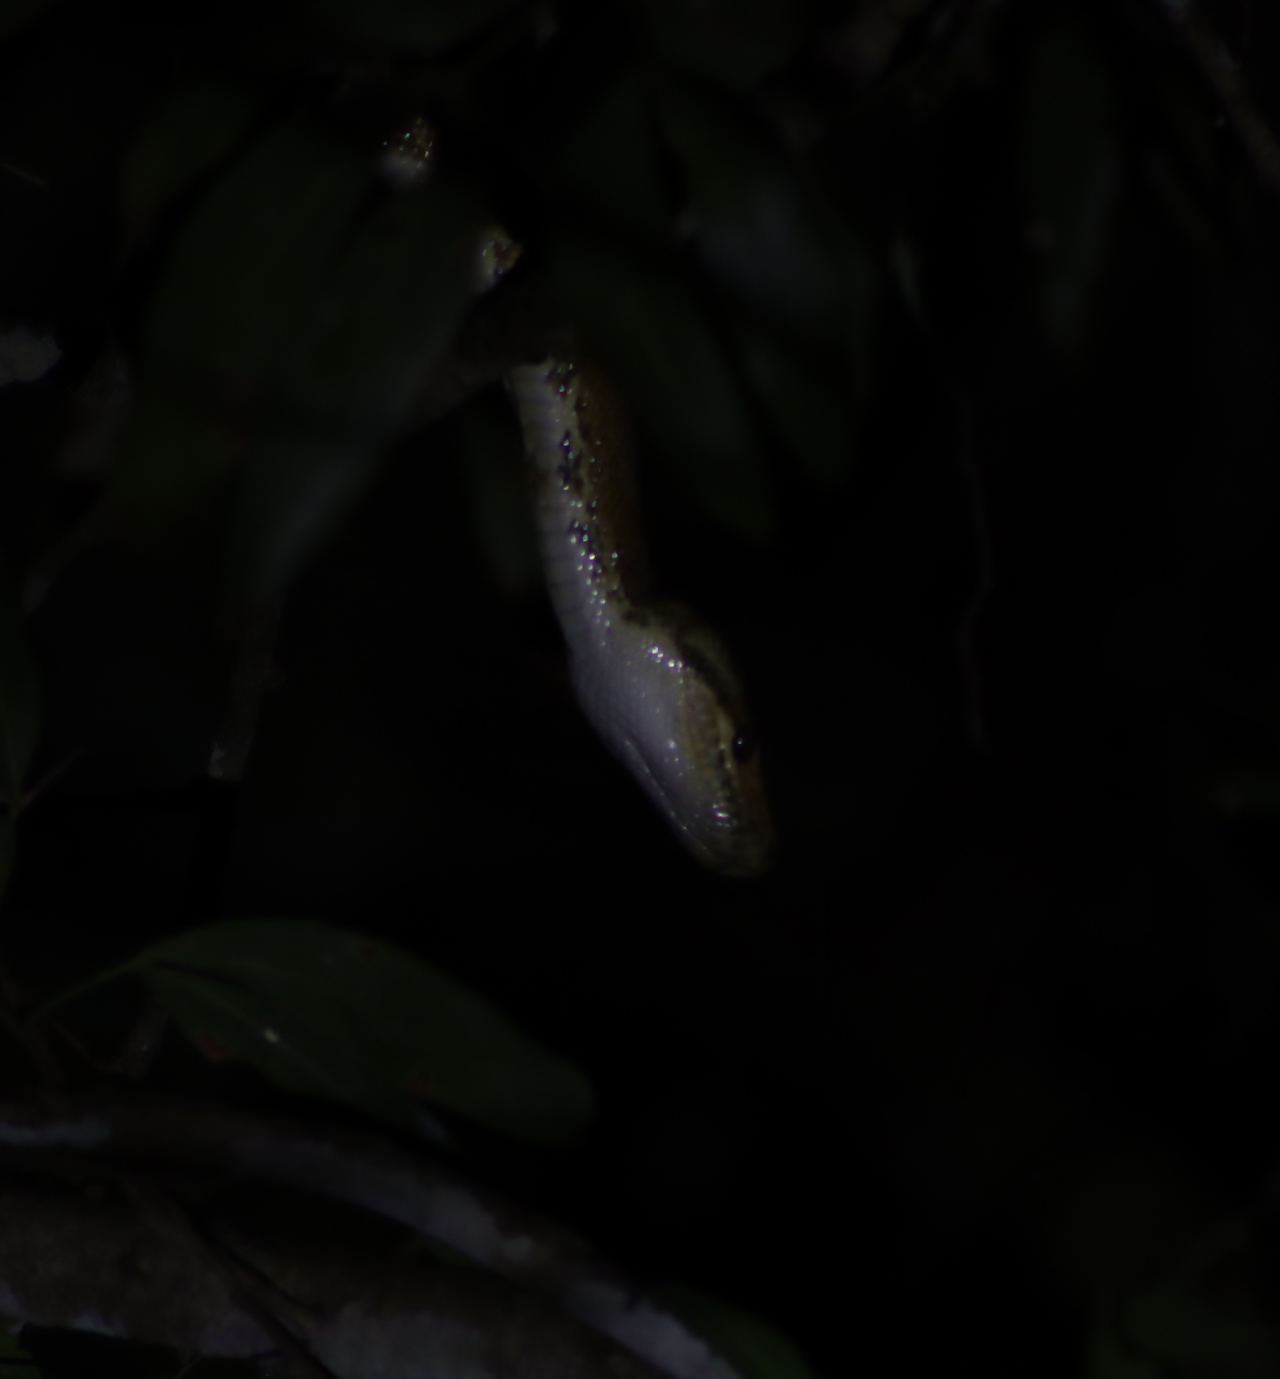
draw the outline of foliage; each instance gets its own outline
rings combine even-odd
[[[298,1374],[528,1372],[792,1379],[859,1368],[1229,1379],[1280,1365],[1271,1099],[1280,987],[1277,595],[1280,29],[1269,8],[1224,0],[809,0],[261,0],[216,7],[0,3],[0,1200],[1,1367],[12,1374],[254,1372],[262,1355]],[[776,876],[737,888],[695,872],[577,717],[536,567],[518,436],[501,377],[569,330],[619,386],[639,435],[642,492],[659,582],[725,631],[755,703],[784,851]],[[632,1265],[618,1268],[557,1221],[573,1219]]]

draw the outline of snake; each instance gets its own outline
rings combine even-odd
[[[606,747],[626,767],[689,853],[710,869],[727,877],[753,878],[770,869],[778,849],[760,766],[759,742],[738,674],[722,639],[686,606],[656,596],[637,498],[634,431],[621,393],[576,341],[572,329],[560,329],[547,353],[505,369],[504,381],[519,418],[531,478],[538,547],[546,587],[569,653],[570,679],[579,706]],[[522,246],[503,226],[490,221],[472,244],[472,292],[477,300],[493,291],[522,257]]]
[[[640,518],[633,433],[622,398],[600,368],[574,346],[566,346],[537,361],[510,368],[505,379],[520,420],[531,477],[538,544],[545,581],[568,650],[571,681],[578,704],[604,744],[628,770],[688,851],[708,868],[725,876],[747,878],[762,874],[772,863],[777,846],[761,772],[759,744],[739,678],[724,644],[711,628],[683,605],[656,596]]]

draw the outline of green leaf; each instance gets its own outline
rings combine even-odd
[[[426,368],[442,354],[474,298],[473,276],[476,251],[485,218],[477,203],[444,187],[430,187],[389,197],[360,229],[325,276],[310,307],[304,331],[292,353],[285,381],[287,414],[335,427],[342,436],[381,444],[405,419]]]
[[[852,302],[848,277],[854,250],[830,209],[820,206],[780,157],[770,150],[755,129],[744,125],[733,106],[710,97],[688,84],[669,79],[659,86],[658,105],[666,134],[685,174],[695,242],[711,273],[755,309],[796,329],[835,328],[848,319]]]
[[[1121,183],[1120,161],[1113,129],[1113,98],[1110,75],[1084,37],[1065,21],[1050,28],[1033,50],[1022,122],[1024,176],[1031,219],[1030,237],[1040,256],[1038,300],[1043,327],[1051,344],[1065,354],[1082,347],[1108,247],[1113,213]]]
[[[143,543],[154,543],[190,516],[244,460],[250,435],[245,428],[223,420],[210,408],[183,403],[162,385],[145,386],[127,425],[109,473],[102,502],[102,517],[106,524]]]
[[[571,314],[593,355],[616,381],[661,449],[675,462],[684,481],[713,514],[747,539],[763,540],[771,528],[771,509],[753,426],[737,384],[705,315],[676,278],[604,244],[565,236],[555,248],[555,270]]]
[[[654,1295],[682,1318],[746,1379],[813,1379],[813,1374],[797,1347],[784,1335],[752,1315],[684,1286],[666,1285]]]
[[[674,219],[660,169],[651,87],[643,72],[637,68],[622,76],[585,118],[566,152],[566,175],[575,194],[632,229],[653,238],[670,239],[674,229]]]
[[[372,446],[326,440],[323,435],[309,435],[288,431],[270,431],[259,438],[254,447],[251,462],[237,491],[228,546],[225,614],[234,621],[261,600],[281,593],[300,565],[331,530],[341,513],[364,487],[378,458]]]
[[[263,429],[249,449],[233,513],[228,566],[228,597],[232,615],[261,598],[277,595],[371,477],[382,448],[406,419],[423,376],[448,345],[474,298],[472,279],[475,252],[484,218],[478,205],[445,189],[427,188],[388,199],[347,246],[318,289],[306,328],[282,378],[277,424]]]
[[[473,298],[474,252],[484,217],[474,201],[440,186],[384,198],[364,220],[357,218],[371,181],[367,164],[299,126],[283,124],[262,139],[204,196],[167,266],[149,319],[146,386],[109,481],[103,508],[111,524],[151,540],[186,519],[237,468],[244,473],[233,504],[227,590],[232,611],[278,591],[370,475],[378,451],[403,423],[425,370],[446,347]]]
[[[286,369],[315,325],[316,303],[374,176],[370,162],[331,144],[301,125],[286,123],[267,133],[215,183],[198,205],[180,237],[155,294],[147,325],[144,377],[173,382],[186,395],[241,416],[256,417],[273,401]]]
[[[197,80],[179,90],[136,136],[123,161],[118,194],[119,211],[127,227],[143,225],[225,158],[249,129],[257,112],[257,102],[244,90],[211,80]]]
[[[808,5],[795,0],[644,0],[644,8],[655,45],[666,57],[714,77],[733,87],[744,89],[754,85],[765,74],[789,60],[798,47],[806,26]]]
[[[430,55],[471,36],[507,12],[519,7],[513,0],[320,0],[315,9],[321,19],[360,42],[426,55]]]
[[[488,1003],[416,957],[375,940],[328,925],[298,920],[229,921],[194,930],[143,951],[135,966],[156,999],[209,1057],[246,1060],[286,1090],[332,1098],[401,1124],[416,1125],[419,1101],[426,1099],[522,1140],[559,1143],[580,1132],[593,1111],[589,1085],[575,1067],[535,1045]]]
[[[16,600],[7,584],[0,584],[0,802],[12,812],[21,804],[23,782],[41,731],[42,703],[38,671]]]
[[[860,390],[851,372],[843,388],[837,387],[829,375],[764,331],[744,329],[737,343],[744,368],[779,436],[813,481],[831,489],[847,480],[853,467],[855,444],[855,406]]]

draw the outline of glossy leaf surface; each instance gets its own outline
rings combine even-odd
[[[708,268],[720,281],[762,313],[801,329],[822,326],[848,312],[844,266],[830,217],[823,217],[798,179],[760,137],[758,130],[743,125],[733,106],[711,98],[690,84],[669,80],[659,87],[658,104],[665,132],[684,172],[693,238]]]
[[[663,240],[671,236],[675,222],[660,167],[651,85],[640,68],[625,74],[611,87],[585,118],[566,153],[566,171],[574,193],[602,212],[640,233]]]
[[[429,187],[385,199],[331,263],[304,314],[304,328],[291,352],[284,384],[287,398],[285,418],[320,423],[349,439],[382,442],[404,418],[425,369],[443,350],[473,299],[473,267],[484,216],[474,201],[443,188]]]
[[[314,312],[326,278],[373,179],[370,165],[299,124],[287,123],[269,132],[214,185],[195,211],[171,257],[153,304],[146,337],[147,360],[153,372],[197,393],[211,404],[249,415],[263,408],[314,324]]]
[[[249,130],[256,112],[256,102],[247,92],[223,82],[197,81],[182,89],[153,117],[135,139],[121,168],[118,198],[121,216],[128,227],[145,223],[217,165]]]
[[[194,930],[144,950],[135,967],[156,998],[210,1059],[243,1059],[287,1090],[338,1100],[395,1122],[416,1125],[421,1101],[429,1101],[523,1140],[552,1143],[574,1136],[592,1115],[589,1084],[574,1067],[530,1041],[490,1004],[411,954],[361,935],[319,923],[280,920],[231,921]]]
[[[854,460],[855,407],[861,400],[851,369],[840,388],[827,370],[821,371],[770,334],[762,330],[744,329],[737,343],[744,370],[780,438],[814,481],[825,486],[836,486],[848,477]]]
[[[104,515],[108,524],[126,529],[135,540],[151,543],[191,516],[203,501],[243,462],[249,439],[248,429],[225,420],[216,410],[180,399],[162,386],[153,386],[143,391],[131,415],[110,475],[104,501]]]

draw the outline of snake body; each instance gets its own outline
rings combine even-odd
[[[638,514],[630,433],[620,401],[600,372],[567,350],[540,362],[516,366],[506,379],[521,421],[534,481],[536,519],[542,562],[553,605],[568,646],[572,681],[578,702],[602,739],[633,775],[689,851],[714,870],[730,876],[752,877],[767,868],[775,846],[760,770],[758,750],[742,690],[725,648],[713,632],[681,605],[654,599]]]

